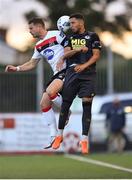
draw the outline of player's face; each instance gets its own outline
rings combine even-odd
[[[81,21],[75,18],[70,18],[70,25],[71,29],[74,33],[78,33],[80,30],[82,25]]]
[[[29,23],[29,31],[34,38],[39,38],[40,36],[40,25],[39,24],[35,24],[31,23],[30,25]]]

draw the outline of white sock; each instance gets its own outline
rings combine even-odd
[[[59,135],[57,136],[63,136],[63,130],[61,129],[59,129],[57,134]]]
[[[88,136],[84,135],[82,135],[82,140],[87,140],[88,142]]]
[[[51,107],[47,107],[49,108],[42,109],[42,115],[44,120],[44,124],[47,126],[49,126],[50,130],[50,136],[56,136],[57,132],[57,128],[55,114]]]
[[[57,130],[56,123],[53,123],[49,125],[50,131],[50,135],[51,137],[55,137],[57,134]]]
[[[61,108],[62,100],[62,96],[61,95],[57,95],[54,99],[51,99],[54,104],[59,108]]]

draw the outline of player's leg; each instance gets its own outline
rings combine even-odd
[[[57,133],[57,128],[55,116],[54,112],[52,108],[52,103],[47,93],[45,92],[44,92],[40,103],[42,114],[44,121],[45,125],[49,127],[50,131],[50,135],[51,139],[49,143],[45,148],[50,148],[52,144]]]
[[[48,94],[50,98],[50,99],[53,103],[55,105],[60,109],[61,109],[62,102],[62,98],[61,94],[58,94],[58,91],[59,93],[62,89],[63,83],[64,74],[62,77],[62,73],[60,77],[60,75],[50,83],[46,90],[46,91]],[[65,125],[68,123],[70,115],[71,115],[71,111],[69,110],[66,122],[65,121]]]
[[[80,84],[79,97],[83,98],[82,99],[83,114],[82,117],[82,138],[81,142],[82,152],[83,154],[88,153],[88,135],[91,122],[91,117],[92,101],[95,94],[95,85],[94,81],[90,80],[81,80],[83,81],[79,80],[81,81]]]
[[[59,148],[61,143],[63,140],[63,132],[66,122],[69,110],[72,103],[72,101],[69,101],[63,100],[62,104],[59,118],[58,133],[56,137],[54,143],[53,141],[52,147],[53,149],[57,149]]]
[[[45,148],[50,148],[52,144],[52,143],[57,131],[55,115],[53,109],[51,108],[52,102],[58,106],[56,107],[59,107],[60,108],[62,103],[62,99],[61,95],[58,94],[58,92],[62,89],[64,76],[65,76],[65,70],[61,71],[63,72],[60,72],[54,76],[53,76],[51,80],[48,84],[46,91],[43,96],[41,102],[41,108],[43,112],[43,116],[49,120],[45,121],[50,128],[51,140],[50,144]],[[47,111],[48,108],[48,113]]]
[[[47,94],[49,95],[50,99],[56,106],[60,108],[62,103],[62,98],[60,94],[57,93],[60,92],[62,88],[63,84],[63,80],[59,79],[54,79],[49,85],[46,90]]]
[[[85,154],[89,152],[89,148],[88,145],[89,147],[88,139],[88,135],[91,122],[91,116],[92,100],[94,98],[89,97],[86,97],[82,98],[83,113],[82,118],[82,139],[80,143],[83,155],[84,154]]]
[[[53,149],[55,149],[59,148],[60,145],[63,140],[63,132],[65,125],[69,110],[74,98],[75,98],[75,97],[77,93],[78,85],[77,81],[73,79],[74,80],[68,81],[68,80],[66,77],[64,84],[62,92],[63,100],[60,113],[59,120],[58,131],[58,135],[55,140],[52,146]]]
[[[84,136],[88,136],[88,134],[91,122],[91,113],[92,103],[93,97],[89,97],[91,96],[87,97],[83,97],[82,100],[83,111],[82,120],[82,133],[84,137],[85,140],[86,137]]]
[[[54,104],[60,108],[62,103],[62,97],[59,95],[58,97],[58,92],[60,92],[62,88],[63,84],[63,81],[65,77],[66,69],[63,69],[63,70],[59,72],[53,76],[51,82],[49,83],[47,88],[46,91],[50,97],[50,98],[53,103]]]

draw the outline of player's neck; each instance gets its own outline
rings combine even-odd
[[[42,39],[47,35],[48,31],[46,29],[44,32],[43,30],[41,34],[40,35],[40,39]]]
[[[79,34],[82,34],[86,31],[85,28],[81,28],[79,32]]]

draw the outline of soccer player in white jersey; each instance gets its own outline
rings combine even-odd
[[[54,75],[45,92],[43,93],[42,98],[40,104],[41,109],[43,118],[46,125],[49,126],[50,130],[51,141],[50,142],[45,148],[50,148],[53,142],[57,132],[56,121],[54,112],[52,108],[52,102],[53,102],[59,107],[61,107],[62,99],[60,95],[58,95],[58,93],[61,89],[63,84],[63,80],[65,75],[65,70],[66,66],[64,62],[63,67],[61,71],[57,72],[56,67],[57,62],[64,53],[64,50],[63,45],[65,44],[66,40],[66,36],[61,32],[57,30],[49,31],[46,30],[44,22],[41,18],[33,18],[33,19],[29,21],[29,30],[31,34],[33,37],[38,39],[39,40],[36,45],[34,49],[34,52],[32,58],[27,62],[19,66],[7,65],[5,71],[7,72],[24,71],[28,71],[36,67],[38,63],[42,57],[46,58],[52,69],[54,73]]]

